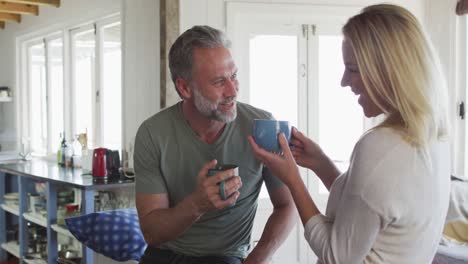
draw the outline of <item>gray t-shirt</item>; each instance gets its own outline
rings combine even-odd
[[[239,168],[239,173],[243,183],[238,200],[234,206],[211,212],[205,214],[177,239],[164,243],[160,248],[172,250],[177,253],[195,256],[220,255],[246,257],[249,249],[250,236],[257,207],[257,199],[264,180],[268,188],[275,188],[283,186],[282,182],[270,174],[254,156],[246,136],[252,132],[253,119],[272,119],[272,114],[243,103],[237,102],[237,117],[234,121],[227,124],[220,138],[212,144],[208,144],[202,141],[189,126],[182,113],[182,102],[160,112],[143,122],[137,133],[135,147],[134,161],[136,176],[136,193],[154,194],[167,193],[172,208],[196,189],[198,172],[204,164],[213,159],[217,159],[219,164],[237,164]]]

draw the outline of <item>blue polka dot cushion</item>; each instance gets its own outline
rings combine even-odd
[[[135,207],[130,209],[121,209],[109,211],[98,212],[76,217],[65,219],[69,231],[81,242],[89,248],[110,258],[119,261],[136,260],[138,261],[146,248],[146,243],[141,232]]]

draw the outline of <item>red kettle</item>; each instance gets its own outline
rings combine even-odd
[[[107,170],[107,149],[103,148],[95,148],[93,152],[92,173],[93,177],[98,177],[107,178],[108,175]]]

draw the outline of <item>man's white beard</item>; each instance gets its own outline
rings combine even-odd
[[[227,123],[234,121],[237,115],[237,104],[232,110],[227,112],[223,112],[218,109],[218,104],[228,104],[233,102],[236,104],[235,97],[231,97],[219,102],[213,103],[206,98],[199,92],[198,88],[194,87],[193,89],[194,99],[195,106],[200,113],[206,117],[220,122]]]

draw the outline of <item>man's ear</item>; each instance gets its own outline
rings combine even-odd
[[[189,82],[182,78],[178,77],[177,79],[176,77],[176,88],[179,92],[182,97],[182,98],[187,99],[192,97],[192,90],[191,90]]]

